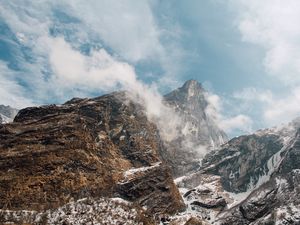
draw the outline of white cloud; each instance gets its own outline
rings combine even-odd
[[[239,115],[222,120],[219,125],[220,127],[229,133],[230,133],[236,130],[242,131],[244,133],[248,133],[252,132],[252,126],[253,122],[251,118],[245,115],[239,114],[241,115]]]
[[[237,8],[239,15],[238,22],[238,26],[244,40],[245,41],[261,46],[265,51],[264,65],[269,74],[275,76],[282,81],[289,85],[300,83],[300,41],[300,28],[298,25],[297,21],[300,21],[300,2],[297,0],[289,0],[285,1],[277,0],[254,0],[250,1],[246,0],[239,1],[233,0],[232,2]]]
[[[53,77],[52,81],[58,84],[63,88],[72,88],[78,86],[92,88],[95,90],[110,90],[120,84],[124,86],[129,86],[136,82],[136,76],[133,67],[126,63],[122,62],[116,60],[103,49],[93,52],[90,56],[86,56],[75,50],[61,38],[50,39],[46,42],[51,46],[49,49],[49,59],[51,67],[55,75]]]
[[[101,0],[103,1],[93,0],[84,1],[80,0],[65,1],[64,3],[72,7],[71,12],[78,18],[79,18],[96,33],[98,33],[104,42],[126,59],[132,62],[136,62],[142,60],[151,58],[160,57],[164,54],[164,48],[160,42],[160,29],[156,26],[150,5],[148,1],[136,1],[128,0],[117,2],[113,2],[109,0]]]
[[[248,102],[249,101],[257,101],[265,103],[269,103],[272,102],[273,98],[273,95],[271,91],[269,90],[258,90],[257,88],[253,87],[247,87],[249,88],[245,88],[239,91],[234,92],[233,94],[233,98]]]
[[[275,99],[266,107],[264,113],[264,117],[268,123],[269,124],[276,124],[285,123],[290,121],[295,118],[300,116],[300,87],[293,89],[291,94],[283,98]]]
[[[161,84],[170,83],[170,76],[174,77],[179,71],[180,52],[172,42],[163,45],[160,41],[161,36],[169,32],[168,35],[172,35],[172,31],[161,30],[156,24],[153,14],[150,1],[139,2],[128,0],[116,3],[106,0],[96,1],[92,0],[86,1],[79,0],[59,1],[44,0],[42,2],[25,1],[21,2],[12,0],[5,4],[0,4],[0,15],[21,43],[32,51],[32,56],[34,59],[34,63],[29,63],[25,62],[22,55],[15,55],[21,65],[27,71],[22,74],[22,79],[29,86],[34,93],[30,95],[39,102],[44,102],[48,100],[50,96],[54,99],[61,101],[65,100],[73,95],[81,96],[85,95],[87,96],[92,92],[82,85],[80,89],[72,89],[70,84],[62,83],[54,83],[62,81],[57,78],[59,72],[64,73],[64,76],[74,76],[78,75],[79,71],[75,69],[77,65],[68,65],[68,61],[60,62],[58,59],[63,56],[64,52],[59,52],[60,56],[52,50],[52,58],[49,53],[52,47],[49,41],[49,28],[58,27],[67,32],[75,33],[71,43],[73,47],[77,47],[84,43],[88,43],[100,39],[104,44],[107,52],[103,49],[92,54],[97,54],[86,58],[84,61],[91,59],[96,60],[107,56],[108,50],[112,56],[119,60],[118,66],[118,70],[132,70],[132,67],[120,62],[127,62],[134,64],[143,61],[155,61],[156,65],[160,65],[164,70],[163,74],[155,75]],[[74,25],[69,23],[65,24],[58,22],[56,17],[53,16],[53,10],[59,9],[72,17],[77,18],[79,22]],[[52,76],[51,69],[56,70],[56,67],[48,68],[49,62],[54,66],[55,62],[65,64],[65,68],[60,68],[70,71],[55,71],[57,76]],[[115,84],[113,80],[110,85],[109,81],[104,85],[109,86]],[[113,71],[106,68],[106,73],[112,73]],[[19,43],[11,43],[16,46]],[[82,77],[82,82],[86,81]],[[178,29],[174,32],[179,33]],[[115,64],[112,68],[116,69]],[[76,62],[79,64],[85,62]],[[45,70],[47,75],[43,74]],[[72,57],[76,57],[75,53]],[[109,59],[105,61],[108,63]]]
[[[281,90],[274,92],[267,90],[258,90],[254,88],[250,88],[234,93],[235,98],[243,101],[243,104],[251,105],[260,103],[261,117],[255,120],[262,119],[266,125],[271,126],[290,121],[300,115],[300,108],[299,104],[300,90],[300,27],[296,21],[300,21],[300,2],[297,0],[288,0],[284,1],[278,0],[250,0],[231,0],[230,3],[236,9],[237,15],[237,26],[240,31],[244,41],[250,43],[260,46],[266,52],[262,62],[268,75],[273,76],[282,86]]]
[[[0,61],[0,86],[1,86],[0,90],[1,102],[0,104],[8,105],[12,105],[17,108],[22,108],[26,106],[33,105],[35,104],[30,100],[24,97],[23,96],[24,91],[23,87],[19,85],[12,78],[16,75],[11,73],[13,72],[8,68],[6,64]]]
[[[224,110],[223,103],[221,99],[218,95],[212,94],[207,94],[206,98],[209,104],[206,109],[206,112],[210,117],[218,126],[229,134],[231,134],[237,131],[245,133],[245,132],[248,133],[252,131],[252,126],[253,122],[251,118],[249,116],[241,114],[234,116],[224,116]]]

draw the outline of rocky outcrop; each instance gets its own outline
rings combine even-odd
[[[225,190],[232,192],[246,192],[249,188],[253,187],[259,183],[261,178],[269,176],[276,165],[276,159],[271,158],[282,149],[284,145],[280,136],[275,134],[267,134],[262,136],[256,134],[248,135],[232,139],[219,150],[211,153],[206,156],[202,162],[202,172],[222,176],[222,183]]]
[[[221,130],[208,113],[209,102],[207,101],[208,93],[202,86],[202,85],[195,80],[189,80],[181,87],[164,96],[165,103],[170,107],[174,109],[182,121],[178,128],[179,132],[178,137],[170,142],[165,143],[167,147],[164,157],[171,167],[175,177],[181,176],[191,171],[196,170],[199,166],[199,158],[201,158],[209,151],[219,146],[227,141],[227,137],[224,131]]]
[[[223,224],[267,224],[300,224],[300,201],[298,196],[300,195],[300,164],[294,162],[299,162],[300,158],[300,130],[298,130],[295,136],[281,155],[282,159],[278,167],[269,180],[251,193],[247,199],[221,216],[220,223]]]
[[[85,198],[114,197],[122,198],[146,209],[145,214],[171,214],[184,208],[184,204],[174,183],[168,168],[160,159],[159,153],[163,147],[156,126],[147,120],[142,107],[127,100],[126,93],[121,92],[92,99],[73,99],[62,105],[54,105],[28,108],[20,110],[13,123],[0,125],[0,208],[12,210],[28,210],[43,211],[60,207],[70,202]]]

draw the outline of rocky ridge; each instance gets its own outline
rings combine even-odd
[[[56,224],[163,224],[167,225],[210,224],[250,224],[300,224],[299,180],[300,140],[300,119],[296,119],[286,126],[262,130],[235,138],[222,145],[226,137],[223,133],[206,115],[205,91],[198,82],[188,81],[183,87],[165,96],[166,103],[182,116],[184,122],[179,129],[183,131],[177,139],[170,143],[162,140],[155,124],[149,122],[142,106],[129,100],[125,92],[119,92],[92,99],[73,99],[62,105],[55,105],[27,108],[20,111],[12,123],[0,125],[0,222],[39,224],[43,223]],[[207,145],[208,153],[200,162],[199,155],[194,153],[196,146]],[[194,144],[184,150],[186,140]],[[214,146],[218,146],[217,151],[209,148]],[[171,174],[176,175],[175,183]]]
[[[177,179],[176,182],[181,191],[190,211],[197,212],[197,214],[202,214],[202,218],[212,224],[232,225],[245,224],[300,224],[300,205],[297,197],[300,193],[299,184],[299,176],[300,144],[300,127],[299,118],[287,125],[270,129],[261,130],[253,134],[234,138],[224,145],[217,151],[210,152],[203,160],[202,168],[186,176]],[[195,200],[200,208],[194,208]]]
[[[161,161],[159,153],[163,147],[156,126],[147,120],[142,107],[127,100],[126,93],[114,93],[102,97],[91,99],[73,99],[62,105],[53,105],[27,108],[20,111],[12,123],[0,125],[0,194],[1,222],[9,222],[4,218],[10,218],[3,214],[13,211],[16,215],[21,210],[36,211],[47,215],[48,210],[63,207],[70,202],[86,198],[121,198],[130,202],[137,211],[142,212],[144,221],[138,222],[151,223],[155,219],[155,215],[172,214],[186,208],[171,175],[169,167]]]

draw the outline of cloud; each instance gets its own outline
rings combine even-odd
[[[230,133],[236,130],[242,131],[244,133],[248,133],[252,132],[252,126],[253,122],[251,118],[245,115],[239,114],[241,115],[239,115],[222,120],[219,125],[220,127],[229,133]]]
[[[244,102],[240,104],[251,106],[255,104],[260,106],[256,110],[260,112],[260,118],[256,120],[262,120],[268,126],[274,126],[291,120],[300,115],[299,98],[300,94],[300,28],[296,21],[300,21],[300,2],[296,0],[289,0],[285,1],[277,0],[267,0],[263,1],[257,0],[250,1],[244,0],[239,1],[235,0],[231,0],[230,4],[237,14],[236,20],[236,24],[242,36],[243,41],[259,46],[265,53],[262,63],[265,69],[267,75],[279,82],[281,86],[279,90],[275,92],[270,90],[258,90],[255,88],[244,89],[233,94],[234,98]]]
[[[233,98],[241,100],[245,102],[252,101],[257,101],[265,103],[269,103],[272,102],[273,98],[273,95],[271,91],[269,90],[258,90],[257,88],[253,87],[249,87],[238,91],[236,91],[232,94]]]
[[[78,89],[72,89],[69,85],[53,84],[60,81],[57,77],[49,66],[58,56],[50,58],[48,53],[52,43],[48,42],[49,38],[62,37],[75,49],[81,51],[77,55],[83,52],[82,48],[88,45],[91,50],[88,54],[97,54],[98,56],[90,56],[90,59],[105,57],[105,52],[118,60],[129,64],[133,67],[140,63],[150,62],[163,69],[156,74],[151,74],[156,78],[158,85],[173,84],[179,84],[173,80],[179,72],[181,53],[179,46],[171,40],[162,44],[161,39],[178,33],[178,28],[174,30],[161,29],[156,22],[153,14],[152,1],[139,2],[128,0],[116,3],[107,0],[95,1],[69,0],[57,1],[43,0],[43,4],[31,1],[20,2],[12,0],[5,4],[0,4],[0,17],[16,37],[16,41],[10,37],[13,48],[24,49],[30,49],[31,62],[26,61],[22,52],[14,56],[24,73],[20,76],[26,88],[31,87],[31,97],[38,102],[49,102],[50,97],[56,101],[63,101],[73,95],[82,96],[92,94],[89,90],[82,87]],[[70,71],[75,76],[77,71]],[[64,62],[69,70],[68,62]],[[98,52],[92,51],[102,49]]]
[[[92,52],[91,55],[84,55],[74,49],[63,38],[46,38],[44,41],[50,45],[49,51],[50,65],[55,75],[52,79],[52,82],[63,89],[68,88],[74,89],[75,88],[79,89],[82,88],[90,90],[110,90],[117,87],[127,90],[130,94],[129,96],[133,101],[143,105],[148,119],[157,125],[163,138],[169,141],[177,137],[178,133],[177,128],[181,122],[181,120],[172,109],[163,104],[162,97],[157,90],[155,86],[150,86],[138,80],[134,68],[127,63],[118,60],[114,58],[103,49]]]
[[[113,49],[125,59],[134,62],[151,58],[160,57],[164,54],[164,48],[160,42],[160,31],[155,22],[150,5],[148,1],[138,1],[127,0],[119,2],[112,2],[108,0],[97,1],[91,0],[87,1],[77,0],[72,0],[63,2],[70,7],[69,12],[82,20],[85,25],[90,27],[93,31],[98,34],[105,43]]]
[[[22,108],[26,106],[33,105],[35,104],[31,101],[31,100],[24,97],[23,96],[24,90],[22,86],[18,84],[14,81],[15,80],[10,79],[16,75],[11,73],[13,72],[7,67],[7,65],[0,61],[0,85],[1,87],[0,92],[1,100],[1,104],[8,105],[12,105],[17,108]]]
[[[213,121],[222,129],[230,135],[236,132],[250,133],[252,130],[253,121],[252,120],[249,116],[241,114],[239,114],[235,116],[225,116],[224,109],[225,111],[224,105],[222,100],[218,95],[214,94],[208,94],[207,93],[206,98],[209,104],[208,105],[206,109],[206,112]]]
[[[288,122],[293,119],[300,116],[300,87],[296,87],[298,88],[294,88],[290,94],[284,98],[274,99],[273,100],[265,110],[263,115],[266,120],[269,124],[275,124],[284,123]]]
[[[289,0],[285,1],[277,0],[267,0],[263,1],[257,0],[249,1],[245,0],[239,1],[235,0],[231,1],[237,10],[238,14],[238,27],[242,35],[243,40],[260,46],[265,50],[264,65],[268,74],[275,76],[280,80],[285,82],[285,84],[292,85],[296,83],[300,84],[300,41],[300,28],[297,23],[300,19],[300,2],[297,0]]]
[[[73,49],[63,38],[48,38],[47,41],[51,47],[49,49],[49,61],[54,74],[52,81],[58,84],[63,88],[85,87],[92,88],[95,90],[110,90],[114,88],[119,84],[125,86],[129,86],[136,82],[136,75],[133,67],[124,62],[117,61],[103,49],[97,51],[93,51],[88,57]]]

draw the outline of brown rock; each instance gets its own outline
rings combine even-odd
[[[11,209],[44,210],[59,207],[71,201],[87,197],[107,197],[120,196],[147,207],[150,213],[162,210],[170,213],[182,209],[184,205],[167,167],[162,164],[148,173],[141,174],[128,184],[121,184],[124,180],[124,172],[134,167],[148,167],[161,161],[158,153],[162,147],[157,127],[148,121],[141,106],[134,104],[126,99],[125,93],[113,93],[113,94],[91,99],[73,99],[63,105],[58,106],[54,105],[29,108],[20,111],[13,123],[0,126],[0,209]]]

